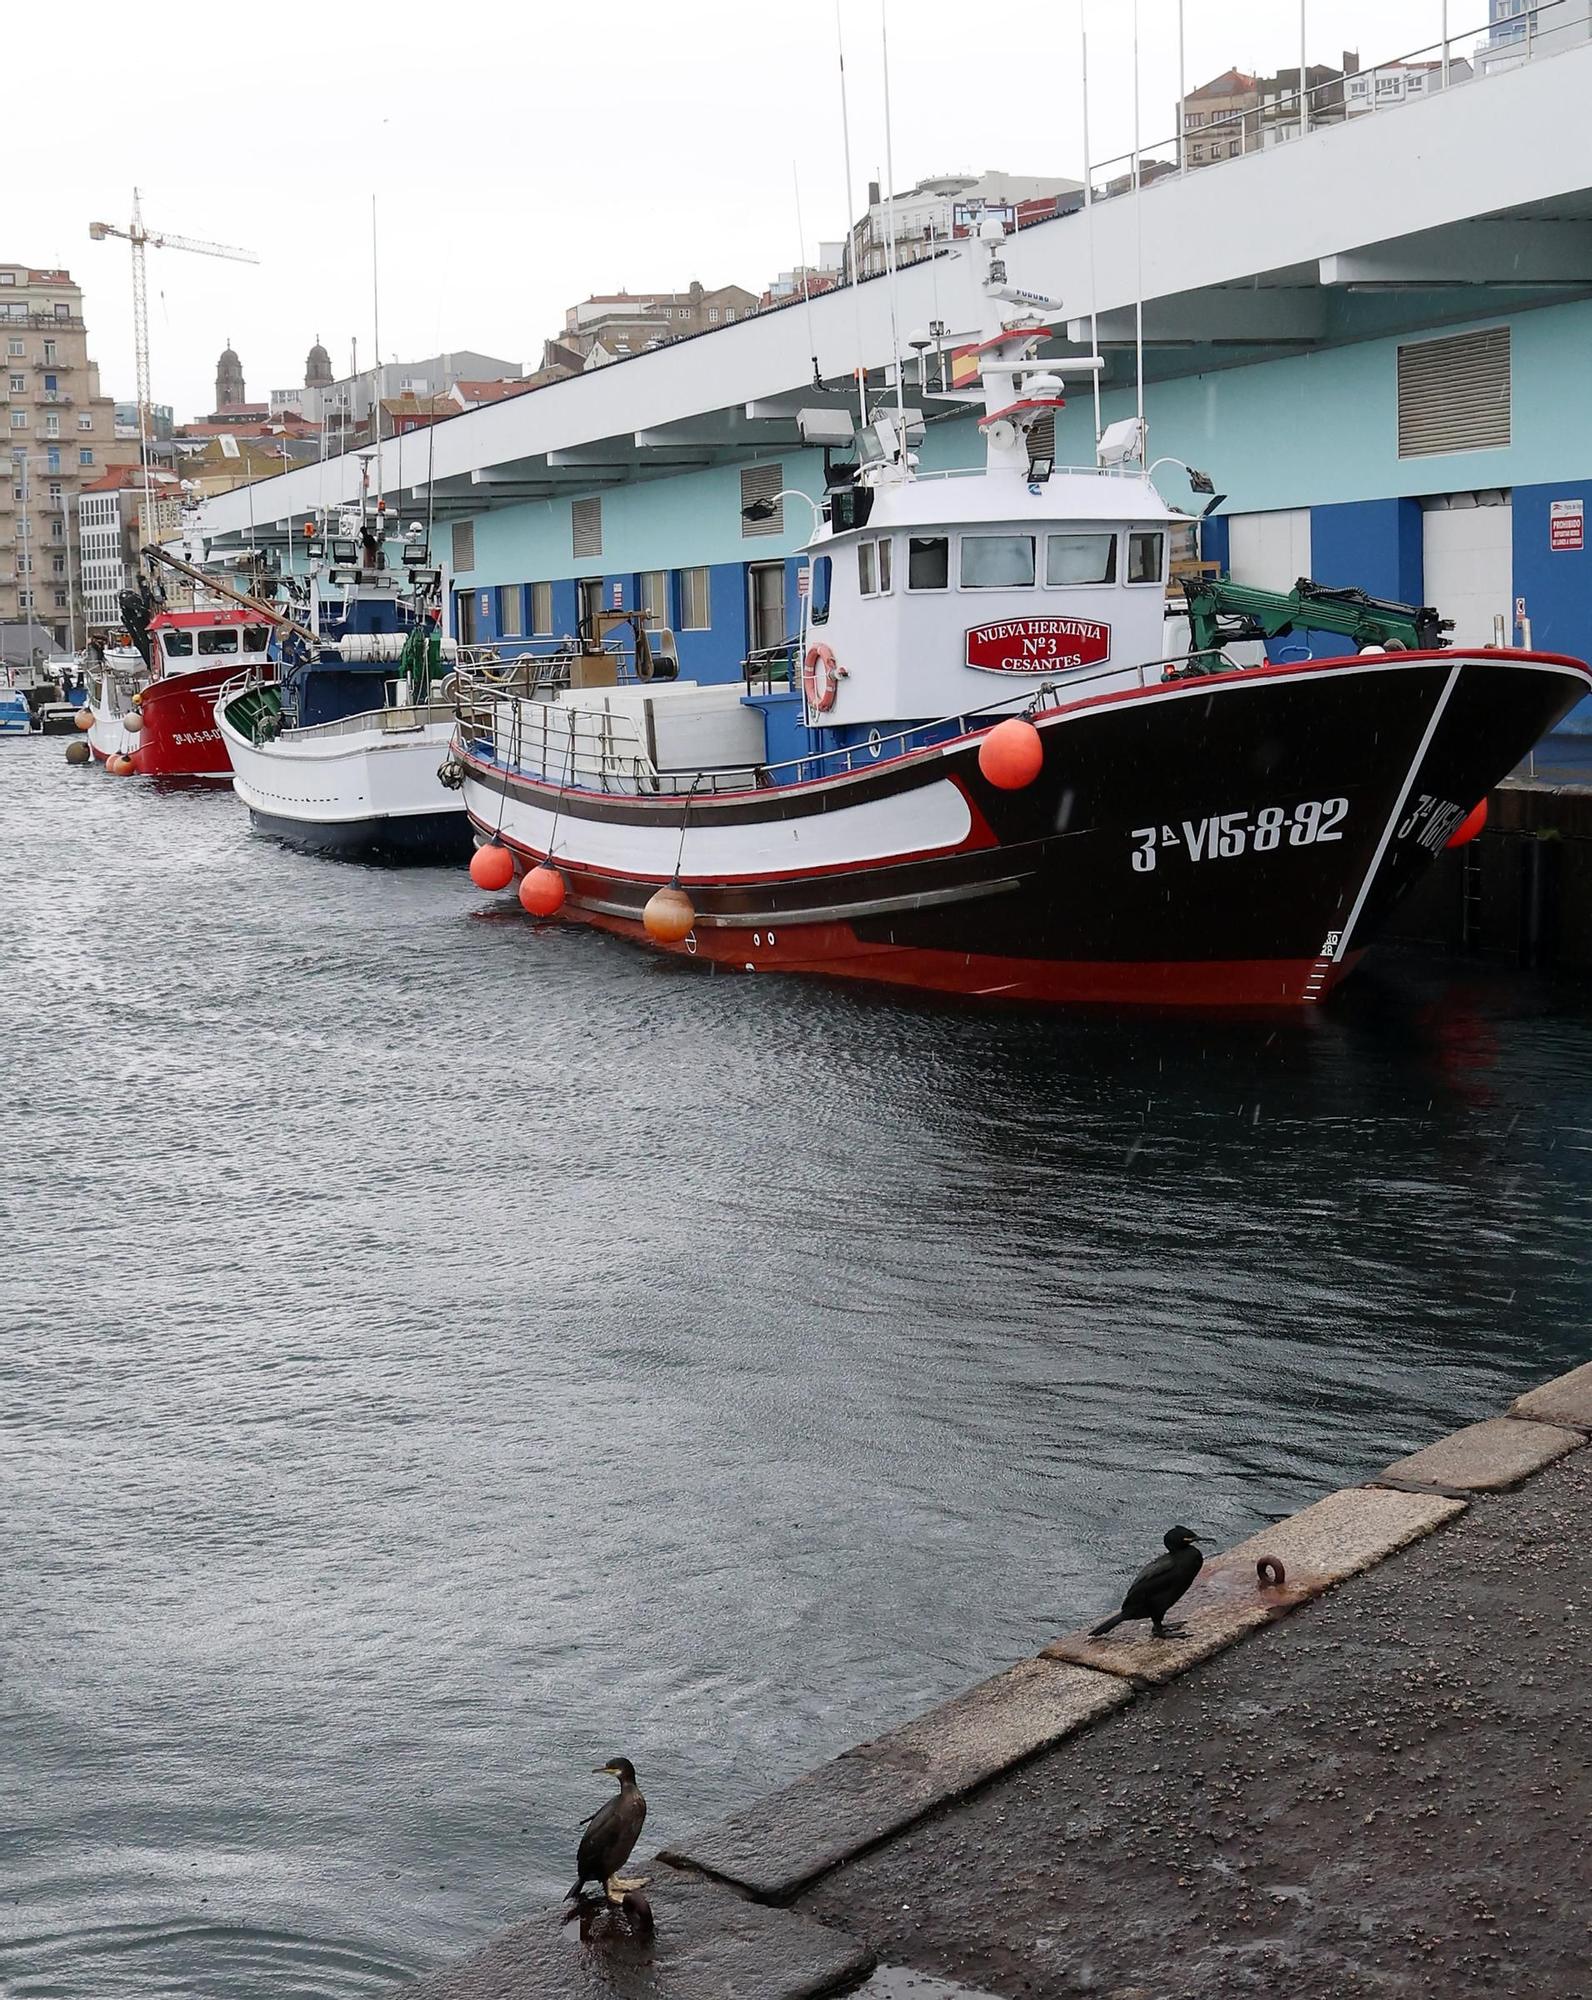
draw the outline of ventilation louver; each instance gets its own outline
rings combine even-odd
[[[1397,355],[1398,457],[1403,458],[1507,447],[1511,436],[1510,333],[1507,326],[1399,346]]]

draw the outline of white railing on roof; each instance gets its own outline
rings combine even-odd
[[[1098,203],[1132,191],[1136,184],[1145,188],[1289,142],[1307,132],[1394,110],[1528,62],[1563,53],[1592,41],[1592,0],[1530,0],[1516,15],[1447,34],[1422,48],[1379,61],[1301,92],[1298,87],[1245,110],[1213,116],[1210,121],[1092,163],[1086,170],[1091,201]],[[1214,144],[1225,150],[1210,159],[1189,159],[1189,148]],[[1354,103],[1356,80],[1367,84],[1364,104]],[[1187,85],[1181,84],[1180,120],[1187,117]],[[1423,79],[1419,88],[1409,88],[1411,72]],[[1394,87],[1379,91],[1379,79]]]

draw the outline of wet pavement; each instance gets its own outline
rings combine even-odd
[[[1486,1497],[1412,1547],[994,1783],[969,1800],[828,1875],[797,1908],[866,1941],[883,1960],[997,1994],[1059,2000],[1232,2000],[1232,1996],[1286,1994],[1294,2000],[1479,2000],[1479,1996],[1586,1994],[1592,1790],[1585,1750],[1592,1586],[1584,1554],[1592,1524],[1592,1451],[1580,1450],[1541,1471],[1518,1491]]]

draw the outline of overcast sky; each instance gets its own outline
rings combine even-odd
[[[572,6],[455,4],[248,8],[172,0],[146,11],[81,0],[73,7],[12,7],[5,31],[8,159],[31,166],[0,206],[0,259],[68,269],[83,286],[91,347],[108,394],[134,396],[129,250],[123,241],[88,242],[91,219],[126,224],[136,181],[149,225],[254,250],[258,267],[167,251],[149,252],[153,395],[184,419],[212,408],[215,359],[228,337],[240,353],[251,400],[302,381],[305,350],[319,335],[342,374],[356,338],[362,366],[372,357],[371,192],[379,194],[381,353],[391,360],[468,347],[532,366],[567,305],[591,292],[736,282],[758,292],[797,260],[796,172],[808,249],[842,235],[847,221],[833,0],[802,10],[743,0],[592,0]],[[954,170],[1081,175],[1079,0],[976,6],[966,0],[889,0],[895,185]],[[1184,0],[1189,87],[1232,65],[1262,71],[1298,61],[1298,0]],[[1442,0],[1306,0],[1309,60],[1334,62],[1350,46],[1366,64],[1427,46],[1441,34]],[[1133,143],[1132,0],[1083,0],[1090,40],[1091,151],[1098,162]],[[885,164],[879,0],[842,0],[856,201]],[[1146,149],[1175,130],[1178,0],[1139,0],[1142,136]],[[1448,0],[1453,31],[1483,27],[1487,0]],[[994,47],[989,24],[1012,23],[1009,57]]]

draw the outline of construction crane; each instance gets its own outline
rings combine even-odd
[[[145,506],[144,539],[154,540],[153,530],[149,440],[151,421],[151,398],[145,255],[146,247],[175,249],[197,254],[257,264],[260,260],[252,251],[147,229],[142,219],[140,190],[134,187],[131,223],[127,228],[96,221],[89,224],[90,239],[97,242],[113,237],[129,241],[131,248],[137,392]]]

